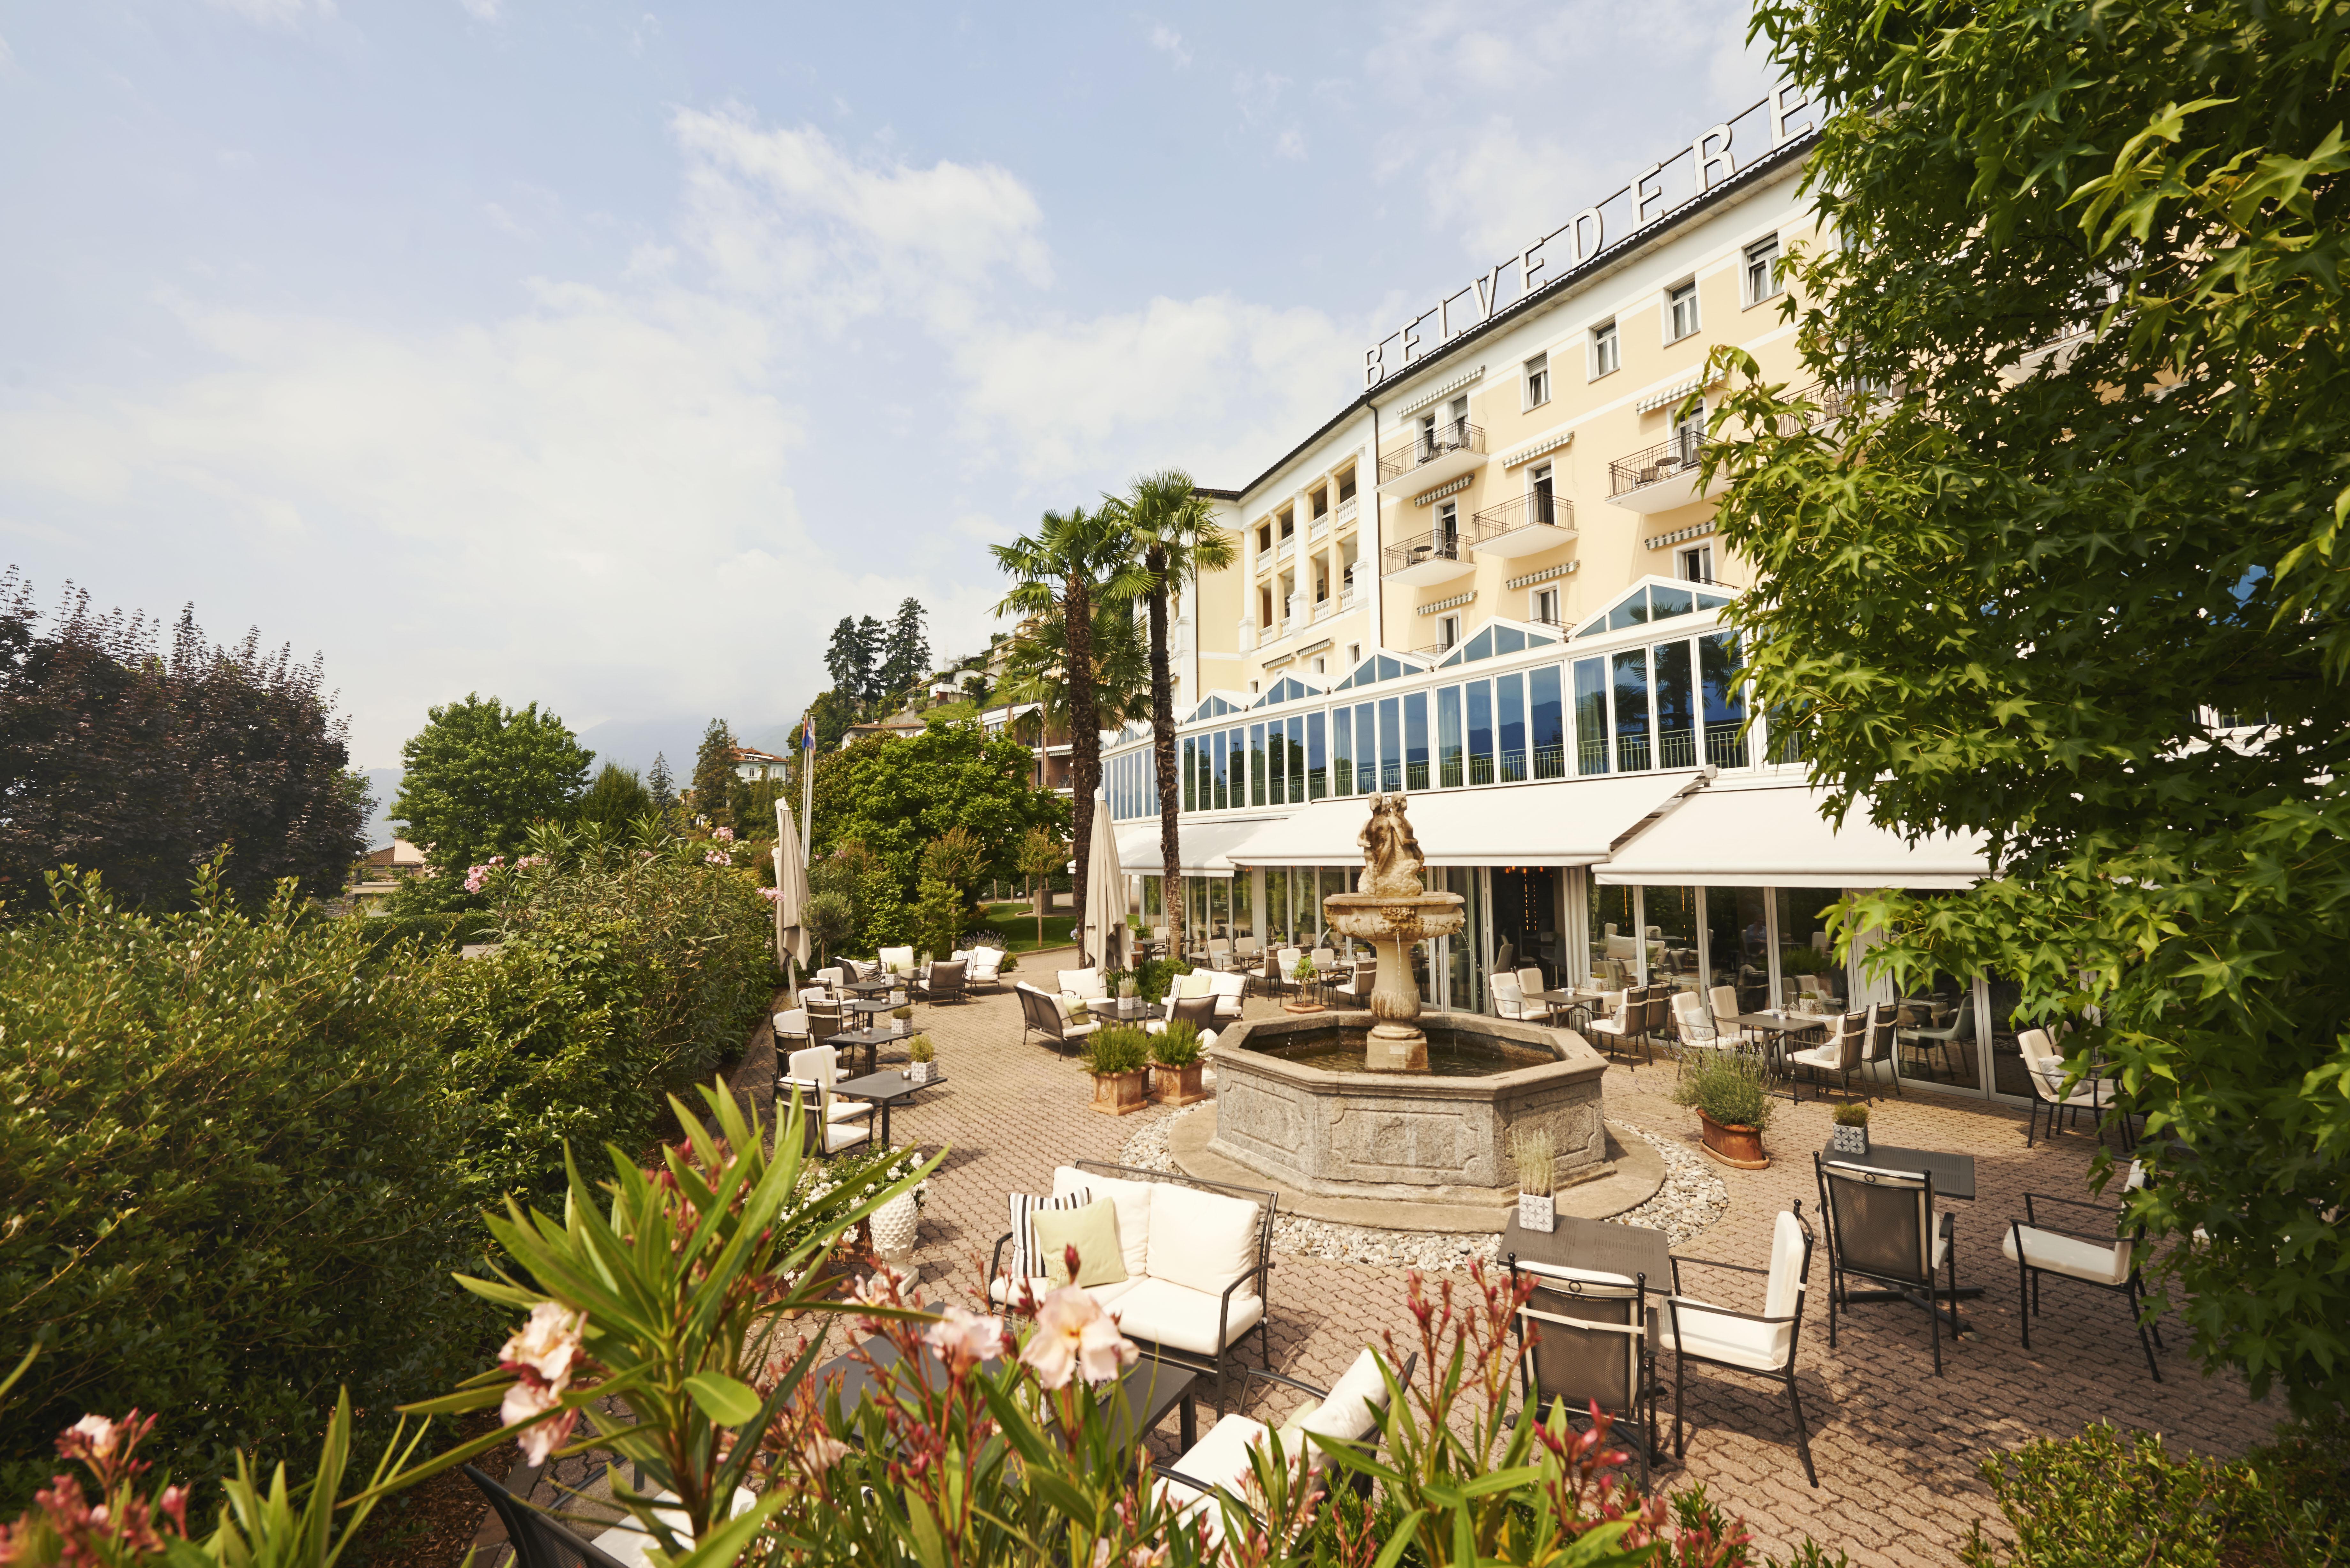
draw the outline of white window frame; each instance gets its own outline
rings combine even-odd
[[[1774,234],[1744,247],[1742,255],[1741,285],[1746,309],[1779,297],[1785,292],[1781,265],[1783,255],[1779,236]],[[1758,290],[1754,287],[1755,263],[1767,257],[1767,289]]]
[[[1530,624],[1563,624],[1563,591],[1559,584],[1554,583],[1528,590],[1527,618]],[[1545,597],[1553,600],[1551,623],[1544,623],[1542,613]]]
[[[1702,557],[1702,566],[1706,576],[1701,577],[1683,576],[1683,581],[1710,584],[1714,581],[1713,564],[1713,547],[1711,542],[1688,546],[1679,551],[1677,564],[1686,572],[1692,557]]]
[[[1665,343],[1670,345],[1697,335],[1703,329],[1696,278],[1690,277],[1666,287],[1663,294],[1662,314]],[[1688,299],[1690,324],[1687,330],[1677,330],[1676,302],[1684,296]]]
[[[1438,628],[1440,641],[1447,649],[1457,647],[1460,641],[1461,618],[1457,612],[1440,616]]]
[[[1621,334],[1618,322],[1612,318],[1589,328],[1587,358],[1589,374],[1588,379],[1595,381],[1621,369]]]
[[[1547,352],[1544,351],[1527,359],[1522,369],[1523,412],[1547,404],[1551,399],[1550,370]]]

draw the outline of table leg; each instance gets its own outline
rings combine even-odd
[[[890,1112],[892,1101],[885,1100],[881,1102],[881,1145],[886,1148],[892,1147],[890,1129]]]
[[[1179,1422],[1179,1433],[1183,1453],[1187,1453],[1197,1445],[1197,1408],[1194,1395],[1187,1390],[1180,1401]]]

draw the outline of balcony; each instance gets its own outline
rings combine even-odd
[[[1480,558],[1511,559],[1548,551],[1577,537],[1572,502],[1545,491],[1536,491],[1478,512],[1471,519],[1482,535],[1473,549]]]
[[[1410,587],[1438,586],[1474,573],[1476,566],[1469,556],[1481,546],[1485,536],[1478,517],[1474,515],[1450,531],[1432,530],[1426,535],[1386,547],[1381,551],[1381,576],[1386,581]]]
[[[1431,430],[1418,430],[1384,448],[1379,454],[1380,493],[1387,495],[1417,493],[1473,471],[1487,462],[1485,431],[1463,420],[1440,422]]]
[[[1342,529],[1350,525],[1356,521],[1358,509],[1358,498],[1349,497],[1338,504],[1333,514],[1333,528]]]
[[[1611,503],[1643,514],[1665,512],[1720,495],[1729,487],[1727,474],[1718,474],[1711,485],[1701,483],[1701,459],[1706,440],[1702,432],[1690,429],[1677,433],[1673,438],[1610,462]]]

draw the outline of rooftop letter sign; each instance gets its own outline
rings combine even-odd
[[[1365,352],[1366,386],[1399,373],[1437,346],[1491,319],[1500,310],[1523,300],[1567,270],[1624,246],[1735,175],[1740,169],[1814,129],[1804,88],[1788,83],[1741,113],[1703,131],[1694,141],[1642,171],[1618,191],[1583,210],[1416,317]]]

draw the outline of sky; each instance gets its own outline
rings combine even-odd
[[[679,762],[713,715],[748,740],[774,736],[825,683],[821,652],[833,622],[922,601],[938,657],[983,649],[1004,586],[985,549],[1149,470],[1179,465],[1208,486],[1241,485],[1359,391],[1363,347],[1765,90],[1740,0],[1203,6],[635,5],[570,0],[0,0],[0,556],[53,605],[66,587],[168,619],[190,603],[207,631],[321,657],[360,767],[391,768],[432,705],[475,693],[552,708],[607,757]]]

